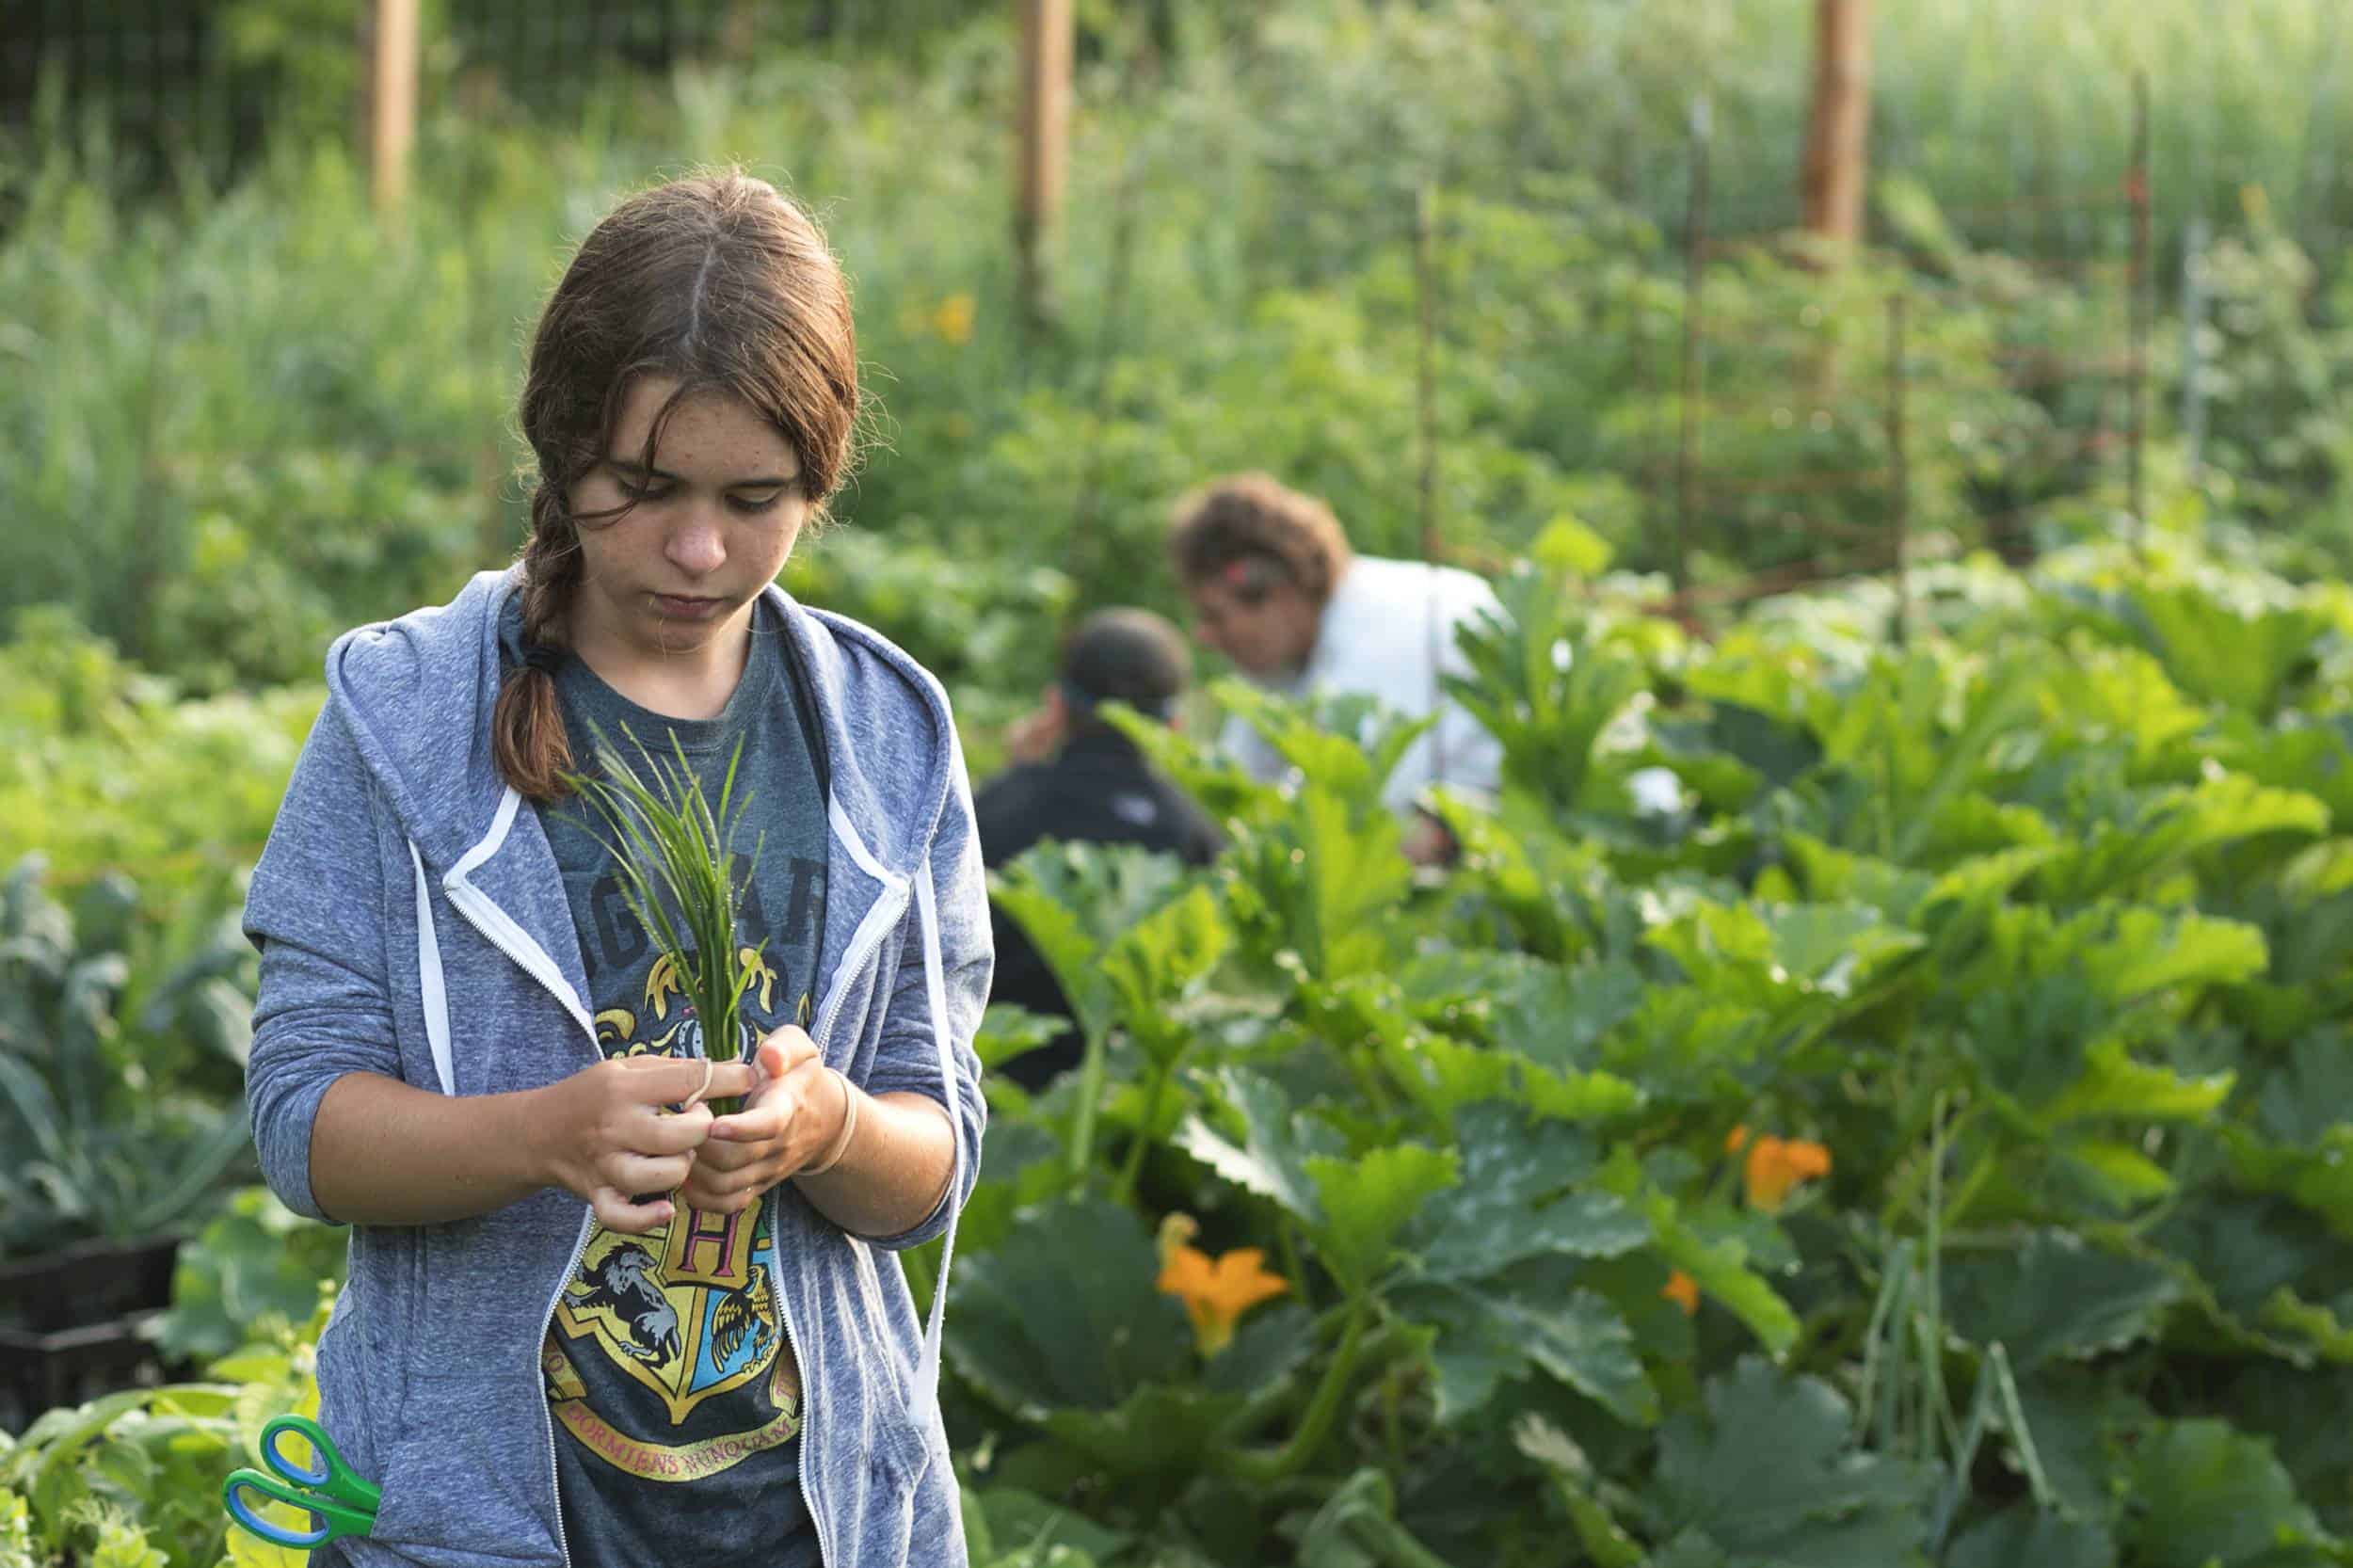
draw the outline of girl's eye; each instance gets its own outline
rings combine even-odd
[[[624,491],[632,504],[662,502],[672,494],[672,488],[667,486],[638,485],[624,479],[622,486]]]
[[[760,497],[730,496],[728,500],[730,507],[737,512],[745,515],[758,515],[774,509],[782,500],[786,492],[782,488]]]

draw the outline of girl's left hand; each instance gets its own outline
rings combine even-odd
[[[679,1201],[707,1212],[737,1213],[745,1209],[772,1187],[822,1159],[837,1139],[848,1115],[848,1081],[825,1069],[810,1037],[797,1026],[787,1025],[767,1035],[755,1053],[760,1079],[738,1112],[713,1120],[686,1183],[679,1190]]]

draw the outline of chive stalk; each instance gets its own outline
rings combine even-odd
[[[760,843],[738,876],[738,856],[728,846],[749,799],[736,801],[734,788],[744,743],[740,738],[729,759],[715,811],[674,731],[670,736],[674,759],[654,755],[623,724],[622,732],[646,765],[641,774],[592,726],[598,776],[567,773],[562,780],[591,808],[606,831],[599,839],[615,861],[625,904],[678,976],[686,1005],[699,1022],[703,1054],[716,1063],[739,1060],[743,1050],[740,998],[758,972],[766,939],[748,947],[738,942],[737,914],[759,858]],[[739,1096],[711,1101],[719,1115],[740,1109]]]

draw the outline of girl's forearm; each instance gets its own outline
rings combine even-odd
[[[550,1178],[531,1135],[536,1090],[488,1096],[445,1096],[374,1074],[353,1072],[337,1079],[321,1100],[313,1126],[310,1151],[312,1198],[335,1223],[402,1225],[435,1224],[474,1217],[509,1205],[550,1184]]]
[[[794,1178],[807,1199],[831,1221],[855,1236],[889,1237],[917,1227],[936,1210],[953,1173],[953,1133],[946,1113],[937,1103],[918,1093],[898,1091],[872,1097],[853,1087],[849,1092],[861,1096],[852,1140],[839,1162],[821,1175],[802,1175]]]

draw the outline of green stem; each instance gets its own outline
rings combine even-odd
[[[1357,1365],[1369,1315],[1369,1297],[1360,1294],[1351,1302],[1341,1340],[1291,1438],[1279,1448],[1238,1451],[1225,1454],[1218,1465],[1230,1478],[1263,1486],[1294,1474],[1305,1464],[1328,1434]]]
[[[1081,1188],[1090,1185],[1093,1147],[1099,1106],[1105,1087],[1107,1039],[1106,1032],[1090,1028],[1086,1033],[1078,1096],[1067,1156],[1067,1173],[1073,1184]]]
[[[1916,1160],[1904,1167],[1890,1183],[1890,1192],[1881,1213],[1881,1229],[1890,1233],[1896,1232],[1905,1212],[1918,1201],[1930,1174],[1931,1165]],[[1979,1116],[1981,1107],[1973,1105],[1955,1117],[1945,1136],[1957,1144],[1962,1132]],[[1912,1143],[1928,1128],[1907,1127],[1898,1138],[1901,1143]]]
[[[1132,1201],[1145,1153],[1155,1140],[1167,1088],[1174,1075],[1176,1060],[1173,1059],[1156,1069],[1148,1093],[1143,1124],[1137,1130],[1112,1192],[1112,1201],[1124,1205]]]
[[[1453,1568],[1446,1560],[1438,1557],[1396,1521],[1385,1518],[1366,1518],[1355,1522],[1353,1531],[1358,1544],[1370,1551],[1389,1568]]]
[[[1286,1274],[1304,1300],[1308,1285],[1300,1251],[1296,1223],[1286,1214],[1280,1222],[1278,1229],[1278,1243],[1284,1259]]]
[[[1385,1441],[1392,1474],[1404,1474],[1404,1448],[1401,1417],[1401,1368],[1392,1366],[1382,1381],[1382,1411]]]

